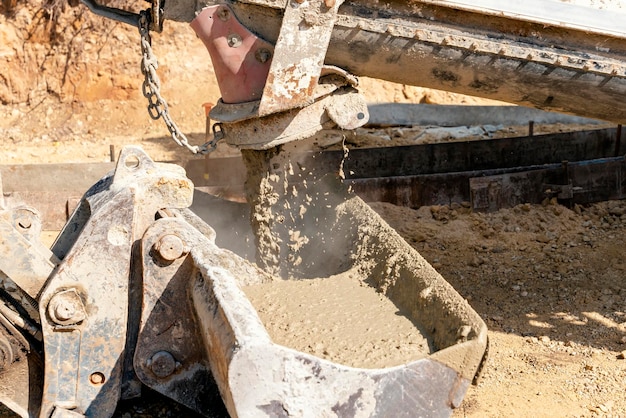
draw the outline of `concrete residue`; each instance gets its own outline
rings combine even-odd
[[[400,365],[427,356],[432,350],[426,337],[413,322],[386,297],[361,280],[357,271],[352,270],[335,276],[305,280],[290,280],[243,287],[244,291],[257,310],[273,342],[348,366],[367,368],[382,368]]]
[[[357,197],[340,181],[340,169],[316,168],[314,151],[307,154],[289,144],[269,151],[243,151],[248,173],[246,190],[251,208],[251,221],[257,243],[257,262],[261,267],[284,280],[252,288],[246,290],[276,342],[336,361],[359,367],[384,367],[408,362],[430,354],[468,379],[472,378],[483,355],[486,344],[486,328],[482,321],[470,307],[434,269],[365,203]],[[403,324],[397,324],[399,310],[405,315]],[[378,335],[388,331],[397,336]],[[340,331],[339,324],[349,326]]]
[[[268,172],[268,165],[274,151],[262,151],[242,150],[242,156],[248,171],[248,175],[246,183],[246,198],[251,208],[250,221],[256,240],[256,251],[257,263],[270,274],[279,274],[279,259],[282,240],[273,230],[275,224],[280,223],[280,219],[276,218],[272,212],[280,197],[275,190],[276,176]]]
[[[247,168],[246,195],[251,208],[251,223],[256,239],[256,262],[267,271],[282,278],[315,277],[337,273],[348,248],[352,243],[341,231],[345,226],[338,225],[331,235],[329,228],[337,223],[336,207],[347,198],[342,184],[336,181],[339,171],[339,166],[336,173],[321,172],[315,169],[312,159],[315,155],[305,153],[290,144],[266,151],[243,150],[242,155]],[[297,145],[302,146],[303,140]]]

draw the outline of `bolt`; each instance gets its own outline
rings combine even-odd
[[[90,382],[95,385],[100,385],[104,383],[105,379],[105,377],[103,373],[99,372],[95,372],[91,374],[89,378]]]
[[[219,19],[225,22],[225,21],[229,20],[230,16],[230,12],[228,8],[224,7],[220,7],[217,12],[217,15]]]
[[[227,38],[227,42],[230,47],[235,48],[236,48],[242,45],[242,39],[240,35],[236,34],[229,34]]]
[[[60,325],[69,325],[78,323],[86,318],[86,313],[81,299],[75,289],[69,289],[58,293],[53,296],[48,305],[48,313],[52,321]]]
[[[173,261],[179,258],[186,252],[184,244],[181,238],[176,235],[172,234],[166,234],[159,238],[159,240],[155,243],[154,248],[158,254],[163,260],[168,261]]]
[[[260,49],[256,50],[255,55],[256,60],[260,63],[264,63],[271,59],[272,55],[270,51],[268,49],[264,48],[258,48]]]
[[[18,219],[17,224],[20,228],[25,229],[30,229],[32,225],[32,223],[30,219],[23,217],[25,218],[22,218]]]
[[[33,225],[33,221],[38,219],[38,215],[31,209],[27,208],[20,208],[15,211],[14,216],[14,225],[21,229],[26,230],[30,229]]]
[[[176,369],[180,367],[180,363],[175,360],[172,354],[166,351],[158,351],[147,361],[146,365],[150,367],[151,371],[159,378],[165,378],[171,375]]]
[[[60,301],[54,305],[54,317],[60,321],[66,321],[71,319],[75,315],[76,311],[75,305],[70,302],[66,301]]]

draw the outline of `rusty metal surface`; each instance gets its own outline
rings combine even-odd
[[[530,167],[521,167],[517,170],[493,170],[471,171],[457,173],[346,180],[365,201],[382,201],[413,208],[429,205],[470,204],[475,211],[493,211],[503,208],[508,208],[523,203],[540,203],[546,198],[557,197],[563,203],[569,205],[576,203],[584,204],[615,199],[622,199],[626,197],[626,186],[623,181],[625,165],[623,156],[614,158],[569,162],[567,171],[561,163]]]
[[[301,140],[310,137],[324,128],[329,128],[337,126],[342,129],[353,129],[366,123],[369,115],[364,98],[353,88],[349,86],[344,86],[337,89],[333,83],[319,86],[325,93],[331,85],[330,94],[322,96],[314,95],[315,101],[302,109],[293,109],[263,117],[249,118],[234,122],[224,122],[220,123],[221,134],[224,142],[242,149],[269,149],[285,143]],[[228,105],[223,105],[214,107],[211,112],[212,118],[220,118],[213,112],[218,111],[225,113]],[[342,85],[346,81],[341,79]]]
[[[610,158],[623,152],[615,128],[558,134],[490,140],[351,150],[345,159],[343,151],[325,151],[299,155],[303,165],[325,172],[336,172],[342,161],[346,180],[362,198],[368,201],[383,201],[415,208],[425,205],[471,202],[475,179],[487,176],[509,176],[518,180],[508,188],[510,197],[501,199],[503,208],[524,202],[540,202],[547,196],[545,184],[568,184],[559,177],[563,171],[561,161],[569,161],[573,183],[584,190],[575,192],[575,203],[588,203],[622,196],[621,186],[610,179],[619,177],[619,158],[612,162]],[[197,186],[211,188],[213,192],[234,200],[243,198],[242,186],[245,180],[245,168],[239,158],[211,159],[209,164],[199,161],[191,161],[186,168],[189,175]],[[587,171],[582,167],[595,167]],[[498,207],[490,204],[491,209]]]
[[[346,175],[349,179],[430,174],[437,174],[505,168],[528,167],[565,161],[581,161],[618,156],[622,151],[616,148],[617,143],[616,128],[542,135],[474,141],[463,141],[433,144],[351,150],[344,164]],[[321,166],[328,164],[329,169],[337,164],[343,157],[343,151],[326,151],[315,156],[316,165]]]
[[[314,92],[320,77],[332,31],[335,22],[337,11],[343,0],[316,0],[302,1],[290,0],[285,8],[278,38],[275,44],[275,51],[259,108],[259,115],[264,116],[309,105],[313,102]]]
[[[495,14],[460,10],[442,2],[431,2],[391,0],[382,9],[377,1],[347,0],[339,9],[324,63],[342,68],[353,74],[494,99],[548,110],[552,110],[621,123],[626,122],[626,110],[621,99],[626,91],[626,40],[604,34],[563,27],[568,17],[581,18],[575,14],[568,16],[577,6],[562,3],[566,10],[557,23],[551,22],[547,25]],[[282,21],[281,2],[256,0],[249,2],[245,1],[232,2],[233,9],[250,30],[272,43],[276,42]],[[178,11],[167,18],[189,21],[195,17],[195,11],[214,1],[192,2],[185,0],[173,0],[165,4],[165,16],[170,8]],[[606,12],[590,9],[591,14]]]
[[[626,161],[622,156],[610,159],[604,159],[555,165],[521,173],[508,173],[469,178],[469,193],[462,196],[466,201],[471,201],[473,209],[479,211],[493,211],[501,208],[512,207],[521,203],[539,203],[545,199],[555,197],[565,204],[569,205],[611,200],[617,200],[626,198]]]

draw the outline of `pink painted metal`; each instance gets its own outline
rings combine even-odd
[[[223,101],[227,103],[240,103],[254,101],[261,98],[270,67],[274,47],[250,32],[239,22],[230,8],[226,5],[206,7],[190,24],[193,29],[206,46],[211,58]]]

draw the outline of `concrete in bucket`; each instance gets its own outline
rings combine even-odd
[[[411,320],[428,341],[432,350],[425,355],[417,352],[403,364],[386,368],[357,368],[324,359],[274,343],[239,283],[247,284],[262,281],[252,277],[240,277],[201,262],[208,257],[195,250],[191,252],[201,273],[193,285],[193,301],[199,318],[212,372],[229,413],[233,416],[368,416],[449,416],[460,404],[469,385],[478,372],[487,350],[487,326],[472,308],[433,267],[375,212],[341,183],[336,174],[317,177],[307,168],[306,181],[287,167],[297,165],[297,156],[286,151],[266,159],[256,151],[247,151],[255,156],[246,155],[251,189],[266,191],[252,194],[271,196],[270,201],[261,197],[251,202],[253,225],[257,238],[257,260],[265,272],[272,273],[274,281],[319,279],[334,280],[335,275],[348,271],[355,272],[358,280],[386,297]],[[232,224],[216,230],[217,240],[223,234],[234,234],[236,227]],[[214,212],[220,209],[218,205],[204,209]],[[254,179],[254,172],[262,173],[262,179]],[[279,187],[288,193],[276,193]],[[340,312],[327,312],[332,317]]]

